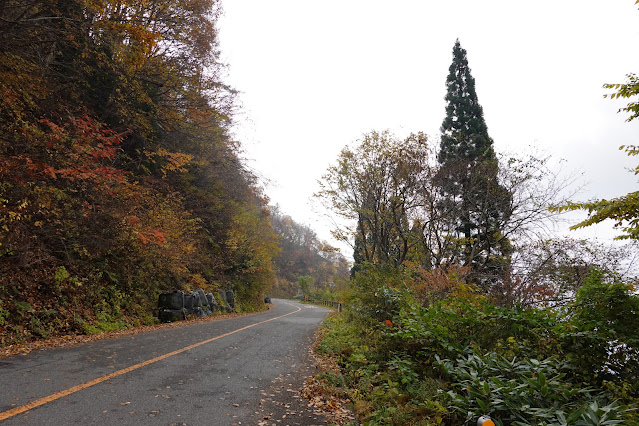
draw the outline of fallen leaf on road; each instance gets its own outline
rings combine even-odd
[[[332,388],[323,380],[317,378],[321,373],[330,372],[336,375],[340,375],[340,370],[339,366],[334,359],[318,354],[312,348],[308,353],[314,360],[316,364],[317,373],[307,381],[301,391],[302,396],[309,400],[308,406],[315,408],[314,413],[318,415],[324,415],[329,417],[329,423],[341,425],[349,423],[356,419],[354,413],[345,406],[350,402],[344,395],[340,395],[339,389]],[[315,347],[322,337],[321,332],[316,335]]]

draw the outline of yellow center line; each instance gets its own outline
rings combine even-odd
[[[280,316],[249,325],[221,335],[199,342],[142,362],[97,378],[61,391],[52,394],[6,411],[0,413],[0,421],[10,418],[51,402],[95,385],[105,381],[125,374],[170,357],[214,341],[259,325],[285,317],[301,311],[301,307],[296,307],[297,310]]]

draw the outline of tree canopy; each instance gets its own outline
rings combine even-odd
[[[475,86],[475,80],[469,67],[466,50],[462,48],[460,43],[457,39],[453,49],[453,60],[450,66],[446,82],[446,115],[441,126],[441,135],[440,150],[438,156],[440,163],[445,164],[467,162],[474,162],[481,159],[494,159],[493,142],[488,133],[488,129],[483,116],[483,107],[479,104]]]
[[[339,156],[337,165],[330,167],[320,183],[322,189],[317,195],[326,201],[336,213],[353,223],[353,227],[335,233],[336,238],[346,241],[355,238],[355,258],[359,263],[367,262],[397,267],[405,261],[415,241],[411,227],[420,203],[419,192],[420,184],[428,168],[426,139],[423,134],[414,134],[404,139],[400,140],[389,132],[373,132],[364,135],[355,149],[347,147],[342,150]]]
[[[449,214],[457,223],[451,236],[457,238],[464,247],[463,264],[472,265],[477,274],[484,275],[490,270],[507,268],[510,249],[507,239],[503,238],[503,225],[511,214],[510,207],[510,193],[498,182],[499,166],[483,115],[483,110],[478,100],[475,88],[475,81],[471,74],[466,53],[458,39],[453,48],[453,57],[446,83],[446,114],[441,127],[441,139],[438,159],[441,165],[437,178],[440,189],[443,193],[442,202]]]
[[[586,219],[572,226],[573,230],[590,226],[608,220],[613,220],[615,228],[619,229],[623,232],[615,239],[624,239],[639,240],[639,190],[610,200],[605,199],[582,202],[568,202],[560,206],[551,207],[551,211],[584,210],[589,214]],[[613,99],[620,98],[632,100],[625,107],[620,109],[619,112],[626,112],[630,114],[626,121],[630,122],[639,117],[639,103],[636,99],[639,95],[639,78],[634,74],[628,74],[626,83],[620,84],[605,84],[604,88],[616,90],[605,97]],[[619,150],[624,150],[628,156],[636,156],[639,152],[639,146],[621,146]],[[639,176],[639,165],[634,170],[634,174]]]
[[[234,91],[221,80],[216,21],[221,9],[218,0],[115,1],[111,0],[6,0],[0,6],[0,182],[0,312],[8,311],[11,323],[0,320],[2,340],[108,328],[123,321],[149,321],[159,292],[179,288],[234,289],[240,309],[261,309],[264,294],[274,281],[273,259],[279,247],[270,224],[268,202],[256,177],[243,165],[237,144],[228,131],[233,121]]]

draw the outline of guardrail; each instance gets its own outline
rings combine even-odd
[[[322,300],[324,299],[318,299],[308,298],[304,300],[309,303],[317,304],[337,309],[338,312],[342,312],[343,307],[341,302]]]

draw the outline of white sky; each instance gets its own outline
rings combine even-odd
[[[623,144],[639,144],[639,121],[625,123],[627,115],[616,111],[628,102],[604,99],[603,83],[624,82],[626,73],[639,73],[639,12],[633,0],[543,0],[525,2],[509,0],[384,0],[223,0],[224,14],[219,22],[221,59],[229,65],[226,81],[240,91],[241,113],[237,116],[236,137],[243,143],[250,166],[271,183],[266,188],[267,195],[295,220],[313,227],[322,239],[330,240],[329,225],[311,195],[318,189],[316,182],[335,161],[341,149],[371,130],[392,129],[400,138],[414,131],[424,131],[436,140],[444,114],[445,83],[456,37],[466,49],[480,104],[497,152],[517,153],[536,146],[557,159],[565,159],[564,169],[584,172],[582,199],[615,197],[637,189],[637,178],[626,170],[636,163],[616,148]],[[606,240],[615,235],[610,226],[600,226],[588,232]]]

